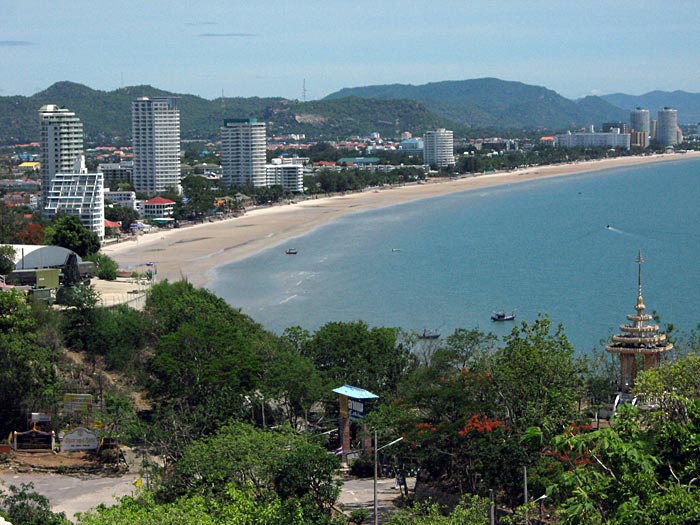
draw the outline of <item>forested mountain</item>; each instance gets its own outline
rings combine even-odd
[[[700,122],[700,93],[692,93],[678,90],[671,92],[657,90],[649,92],[645,94],[637,96],[619,93],[600,96],[609,103],[629,111],[639,106],[650,110],[650,118],[656,118],[656,113],[665,107],[672,107],[678,111],[678,118],[679,124],[694,124]]]
[[[587,97],[579,101],[572,101],[547,88],[493,78],[436,82],[417,86],[400,84],[346,88],[328,96],[323,100],[335,100],[350,96],[388,100],[395,99],[407,99],[421,102],[431,111],[469,127],[529,128],[536,127],[562,129],[593,124],[597,126],[606,121],[628,120],[628,113],[598,97]]]
[[[131,102],[141,96],[177,96],[181,114],[182,139],[217,139],[223,118],[244,118],[253,117],[266,120],[271,134],[302,133],[319,138],[340,138],[377,131],[385,135],[394,135],[397,129],[414,131],[420,133],[427,129],[443,126],[459,129],[454,123],[432,113],[419,103],[411,101],[380,101],[351,98],[340,100],[302,102],[276,98],[231,98],[208,100],[197,96],[171,93],[149,86],[131,86],[108,92],[96,90],[71,82],[60,82],[30,97],[0,97],[0,143],[5,144],[39,141],[39,125],[38,110],[44,104],[55,104],[67,107],[83,121],[87,141],[108,142],[115,138],[127,144],[131,133]]]
[[[457,136],[471,133],[540,128],[554,132],[611,121],[629,121],[629,109],[639,106],[649,108],[653,118],[658,110],[667,105],[678,109],[680,123],[700,122],[700,95],[681,91],[669,92],[654,91],[640,96],[619,94],[587,97],[573,101],[543,87],[492,78],[438,82],[415,86],[400,84],[346,88],[317,101],[303,102],[281,98],[240,97],[209,100],[193,95],[170,93],[148,85],[126,87],[107,92],[70,82],[59,82],[29,97],[19,96],[0,97],[0,144],[39,141],[38,109],[44,104],[59,104],[75,112],[83,122],[87,141],[128,143],[131,135],[131,102],[140,96],[175,96],[180,99],[182,139],[217,139],[223,118],[256,118],[266,120],[270,135],[302,133],[313,139],[335,139],[377,131],[386,136],[394,136],[397,131],[410,131],[416,134],[438,127],[453,129]]]

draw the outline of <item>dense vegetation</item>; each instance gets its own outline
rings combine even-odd
[[[623,407],[611,424],[595,429],[590,422],[598,399],[608,401],[614,389],[615,367],[607,360],[602,367],[577,357],[565,334],[545,317],[521,323],[503,340],[470,328],[458,329],[443,340],[428,342],[394,328],[372,327],[363,322],[332,322],[311,333],[293,326],[277,337],[219,298],[186,282],[155,284],[141,313],[124,306],[111,309],[98,307],[94,289],[76,284],[67,307],[54,311],[15,292],[0,293],[1,433],[22,427],[27,409],[54,413],[57,427],[70,421],[60,418],[62,392],[89,391],[100,397],[100,414],[106,433],[128,444],[138,442],[163,459],[164,467],[144,473],[150,484],[111,509],[100,509],[79,519],[82,524],[173,523],[235,524],[242,523],[343,523],[332,510],[340,489],[334,474],[339,465],[322,433],[335,425],[338,402],[330,390],[348,382],[381,396],[366,421],[384,443],[403,435],[404,441],[386,450],[383,459],[401,474],[418,467],[418,486],[463,502],[447,518],[431,503],[395,515],[393,524],[484,523],[491,492],[502,512],[557,514],[562,523],[638,524],[697,522],[700,517],[698,438],[700,431],[700,365],[697,334],[675,338],[678,354],[659,368],[642,375],[637,388],[645,394],[646,408]],[[11,515],[17,505],[27,502],[43,512],[42,502],[25,487],[0,501],[0,514]],[[523,470],[527,469],[532,498],[547,495],[545,509],[522,505]],[[135,408],[135,393],[144,395],[149,407]],[[83,356],[80,365],[66,351]]]
[[[353,97],[386,100],[405,99],[419,102],[431,111],[443,117],[454,121],[463,126],[477,127],[566,129],[605,122],[626,121],[630,118],[628,113],[598,97],[587,97],[579,101],[572,101],[547,88],[491,78],[436,82],[417,86],[397,84],[346,88],[330,95],[323,100]]]
[[[39,140],[38,110],[42,105],[53,104],[67,107],[79,117],[84,126],[86,141],[91,142],[129,144],[131,133],[131,103],[139,96],[177,96],[181,115],[182,139],[217,140],[224,118],[262,118],[268,125],[270,135],[299,133],[314,137],[342,138],[360,133],[365,134],[377,131],[386,136],[396,135],[397,119],[402,131],[406,129],[421,133],[425,130],[437,127],[455,127],[454,123],[427,110],[421,104],[411,101],[378,101],[359,99],[303,102],[274,98],[232,98],[208,100],[196,96],[169,93],[150,86],[131,86],[108,92],[96,90],[71,82],[60,82],[30,97],[16,96],[0,98],[0,144],[14,144]]]

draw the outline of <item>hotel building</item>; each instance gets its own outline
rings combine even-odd
[[[73,169],[75,161],[83,152],[83,126],[78,117],[66,108],[52,104],[41,106],[39,111],[41,127],[41,177],[42,205],[46,200],[46,196],[51,186],[52,177],[58,173],[70,173]]]
[[[230,186],[244,186],[249,185],[255,187],[268,186],[266,167],[266,123],[252,119],[225,119],[221,129],[222,151],[223,182]]]
[[[180,115],[176,98],[169,97],[157,98],[141,97],[132,103],[133,172],[132,177],[135,190],[152,196],[170,190],[179,191],[180,181]]]
[[[657,140],[661,146],[676,146],[679,142],[678,137],[677,110],[668,107],[666,107],[658,112],[657,135]]]
[[[295,193],[303,193],[303,166],[301,162],[295,163],[284,162],[283,159],[272,159],[272,163],[265,166],[266,172],[266,186],[280,185],[287,191]]]
[[[590,132],[583,132],[560,134],[555,136],[555,146],[568,148],[577,147],[604,147],[630,149],[631,139],[629,133],[621,133],[616,128],[614,131],[602,133]]]
[[[426,131],[424,138],[424,151],[423,149],[424,164],[438,167],[438,168],[454,166],[455,162],[453,147],[453,132],[443,128],[432,131]]]
[[[50,188],[46,194],[43,212],[46,219],[52,220],[59,212],[64,214],[77,216],[83,226],[95,232],[101,240],[104,239],[105,230],[104,221],[104,182],[102,173],[87,173],[84,156],[80,155],[75,161],[73,169],[67,173],[55,173],[51,180]]]

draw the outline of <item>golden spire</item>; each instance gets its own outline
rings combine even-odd
[[[644,261],[642,257],[642,253],[640,248],[636,261],[638,265],[638,295],[641,299],[642,295],[642,273],[641,266]]]

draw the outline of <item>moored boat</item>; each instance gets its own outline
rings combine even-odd
[[[436,339],[440,337],[440,333],[436,330],[430,330],[424,329],[422,333],[417,336],[421,339]]]
[[[515,320],[516,316],[515,312],[507,313],[504,311],[497,311],[492,313],[491,319],[498,322],[503,321],[510,321]]]

